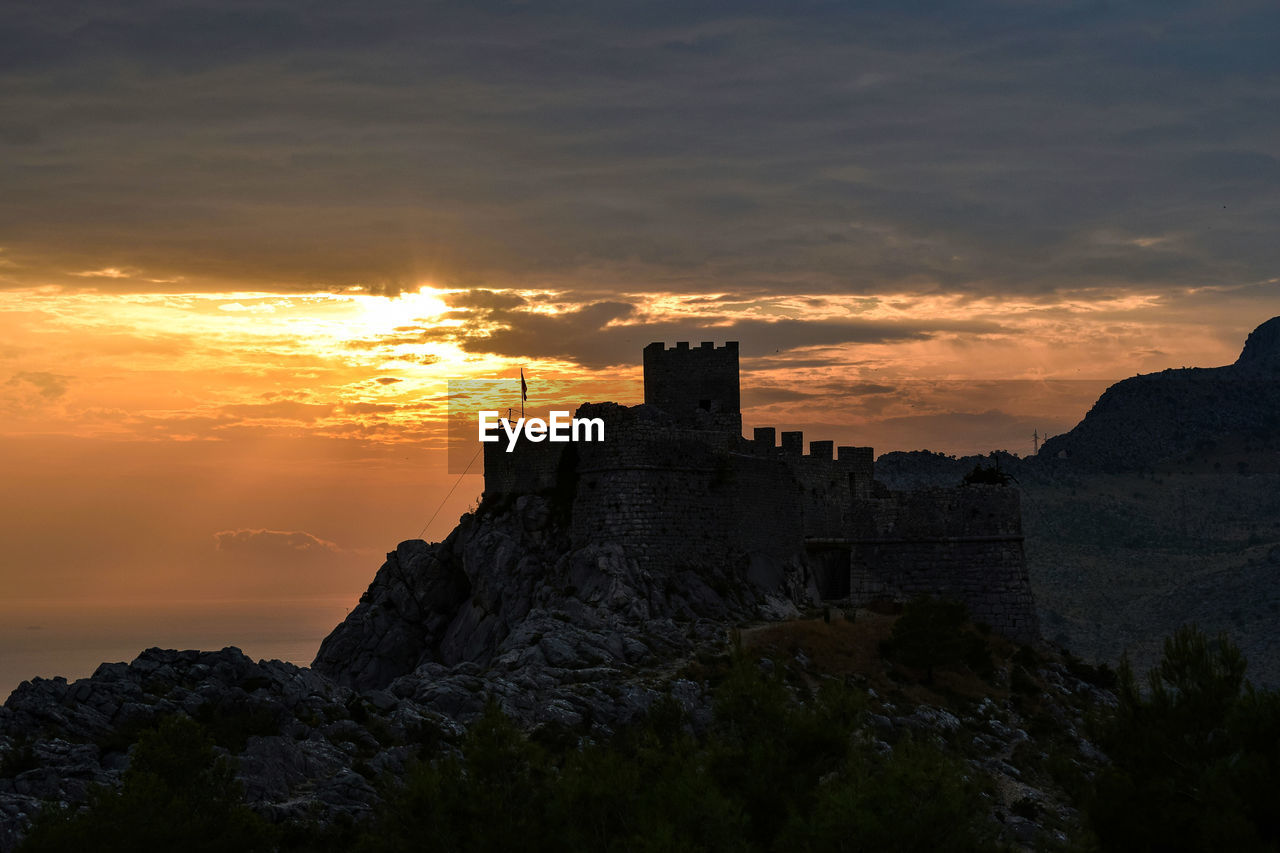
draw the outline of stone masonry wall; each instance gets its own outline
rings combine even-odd
[[[574,545],[618,543],[646,567],[667,569],[723,563],[731,513],[730,480],[727,458],[715,445],[674,426],[654,410],[586,407],[578,415],[605,417],[605,442],[578,445],[577,484],[572,513],[571,538]]]
[[[643,352],[645,404],[654,406],[669,414],[681,426],[721,430],[738,436],[741,432],[738,341],[731,341],[718,348],[711,342],[704,342],[692,349],[687,342],[680,342],[668,350],[662,342],[650,343]]]
[[[567,445],[545,441],[536,443],[521,439],[510,453],[506,452],[507,442],[504,435],[502,441],[483,444],[484,478],[484,492],[486,497],[540,492],[554,488],[556,481],[556,475],[562,453]]]
[[[811,441],[809,454],[803,454],[803,434],[797,431],[783,433],[784,445],[775,447],[775,428],[755,428],[753,440],[741,442],[751,454],[778,460],[785,466],[787,472],[778,474],[777,480],[793,479],[798,487],[799,508],[805,535],[811,537],[839,537],[852,523],[851,512],[855,499],[871,497],[873,478],[873,450],[869,447],[834,446],[832,441]]]
[[[761,557],[780,563],[802,551],[804,535],[801,486],[790,474],[790,470],[781,459],[735,454],[730,458],[732,465],[730,497],[732,503],[727,538],[749,558]]]
[[[904,601],[924,594],[964,601],[973,620],[987,623],[999,633],[1027,643],[1040,635],[1024,557],[1020,520],[1019,494],[1015,488],[998,486],[970,486],[896,493],[885,499],[861,501],[864,511],[849,538],[850,596],[856,604],[882,598]]]

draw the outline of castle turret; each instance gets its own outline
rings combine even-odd
[[[644,348],[644,402],[665,411],[682,427],[727,432],[741,436],[741,427],[738,341],[730,341],[717,348],[713,342],[702,342],[698,348],[691,348],[688,342],[679,342],[669,350],[662,341],[652,343]]]

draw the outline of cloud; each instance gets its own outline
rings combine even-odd
[[[765,406],[777,403],[790,403],[815,400],[824,396],[819,392],[792,387],[761,385],[755,385],[742,389],[742,396],[741,405],[748,408],[758,406]]]
[[[222,406],[220,412],[246,419],[274,419],[311,422],[331,414],[334,409],[334,405],[307,403],[290,400],[280,400],[268,403],[233,404]]]
[[[318,537],[305,531],[289,531],[243,528],[219,531],[213,534],[216,550],[233,554],[250,553],[257,555],[294,552],[335,554],[342,552],[342,548],[335,543]]]
[[[132,277],[132,273],[115,267],[107,267],[100,269],[77,272],[72,274],[79,277],[117,279],[123,279]]]
[[[382,376],[375,379],[378,384],[385,386],[402,382],[403,380],[399,378]]]
[[[747,407],[804,401],[813,402],[829,402],[848,398],[895,394],[900,391],[899,387],[871,382],[824,382],[798,384],[793,380],[791,384],[780,385],[767,382],[748,383],[742,393],[742,404]]]
[[[357,402],[355,403],[347,403],[342,406],[342,410],[348,414],[364,414],[389,413],[397,411],[400,407],[395,404]]]
[[[237,302],[218,305],[218,310],[234,313],[251,313],[268,314],[276,312],[276,307],[268,303],[259,303],[247,306]]]
[[[422,336],[418,334],[409,335],[398,334],[375,338],[349,340],[343,344],[346,348],[354,350],[370,350],[393,347],[399,345],[417,344],[422,342]]]
[[[461,327],[423,329],[426,339],[452,340],[468,352],[517,357],[559,359],[594,368],[635,364],[637,351],[650,342],[739,340],[744,357],[778,353],[799,348],[923,340],[941,332],[992,333],[1002,330],[997,323],[981,321],[894,322],[853,319],[841,320],[762,319],[729,315],[669,315],[653,319],[641,316],[636,304],[617,301],[600,301],[550,314],[527,310],[491,310],[479,313]]]
[[[427,282],[464,289],[450,303],[468,309],[521,308],[516,290],[547,288],[586,302],[588,293],[884,293],[1051,294],[1086,285],[1157,291],[1264,280],[1277,266],[1276,160],[1267,143],[1280,129],[1273,101],[1280,67],[1269,39],[1280,14],[1265,4],[1111,7],[981,2],[916,14],[890,4],[753,5],[667,4],[644,12],[610,1],[579,8],[492,4],[447,8],[375,0],[360,5],[187,7],[146,0],[123,7],[86,7],[71,22],[51,4],[8,4],[0,13],[0,82],[8,95],[0,178],[7,190],[0,228],[22,269],[6,269],[6,287],[48,283],[120,291],[221,288],[232,282],[283,291],[347,289],[392,295]],[[1141,241],[1168,232],[1186,235],[1153,251]],[[1100,229],[1126,238],[1103,248],[1091,240]]]
[[[444,296],[444,301],[451,306],[466,308],[495,309],[508,309],[526,304],[526,299],[518,294],[481,289],[474,289],[459,293],[451,293]]]
[[[17,386],[28,385],[35,389],[39,396],[47,400],[57,400],[66,393],[70,380],[74,377],[43,371],[22,371],[13,375],[6,384],[10,386]]]

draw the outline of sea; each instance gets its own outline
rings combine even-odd
[[[131,661],[146,648],[217,650],[235,645],[253,660],[278,659],[307,667],[325,636],[344,618],[356,601],[355,597],[229,601],[192,601],[153,603],[0,602],[0,701],[7,697],[21,682],[35,677],[76,679],[88,676],[103,662]]]

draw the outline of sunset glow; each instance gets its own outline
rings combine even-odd
[[[816,294],[728,301],[722,293],[695,298],[667,293],[619,294],[608,309],[551,291],[447,290],[426,287],[388,297],[360,291],[291,294],[245,291],[218,293],[109,293],[48,287],[4,292],[0,299],[9,380],[0,387],[6,434],[142,440],[234,440],[236,436],[335,438],[394,444],[439,442],[444,384],[448,379],[511,377],[522,367],[531,377],[592,383],[599,394],[630,400],[621,388],[610,394],[609,379],[636,380],[640,349],[651,339],[742,339],[749,416],[822,423],[828,395],[818,395],[801,415],[769,402],[770,389],[839,383],[889,383],[899,390],[873,407],[844,395],[838,408],[863,427],[891,417],[959,412],[958,401],[922,391],[930,383],[1118,379],[1121,364],[1136,373],[1189,364],[1225,364],[1238,344],[1214,327],[1180,325],[1166,310],[1178,302],[1153,294],[1077,297],[1056,302],[904,293],[849,297]],[[551,354],[530,358],[484,350],[492,337],[521,334],[524,323],[538,323],[539,343],[554,348],[565,335],[592,340],[598,366]],[[970,401],[971,413],[997,409],[1069,425],[1091,397],[1031,411],[1010,409],[1007,388]],[[805,345],[796,323],[827,330],[833,340]],[[1178,339],[1178,353],[1161,350],[1159,340]],[[939,435],[939,448],[971,451]],[[838,338],[861,336],[867,343],[842,343]]]
[[[641,401],[641,349],[652,341],[740,341],[744,429],[768,425],[883,451],[1032,452],[1033,438],[1070,429],[1109,383],[1141,372],[1233,362],[1248,331],[1280,311],[1275,110],[1276,63],[1262,6],[1209,15],[1178,7],[1158,26],[1144,13],[1101,7],[1072,11],[1014,3],[920,14],[834,3],[800,11],[771,6],[568,11],[524,5],[277,7],[265,21],[249,8],[139,3],[127,7],[12,4],[0,14],[15,46],[0,72],[0,520],[3,585],[12,600],[151,600],[329,595],[353,601],[387,550],[408,537],[444,538],[482,490],[479,474],[449,475],[444,450],[447,381],[527,377],[532,405]]]

